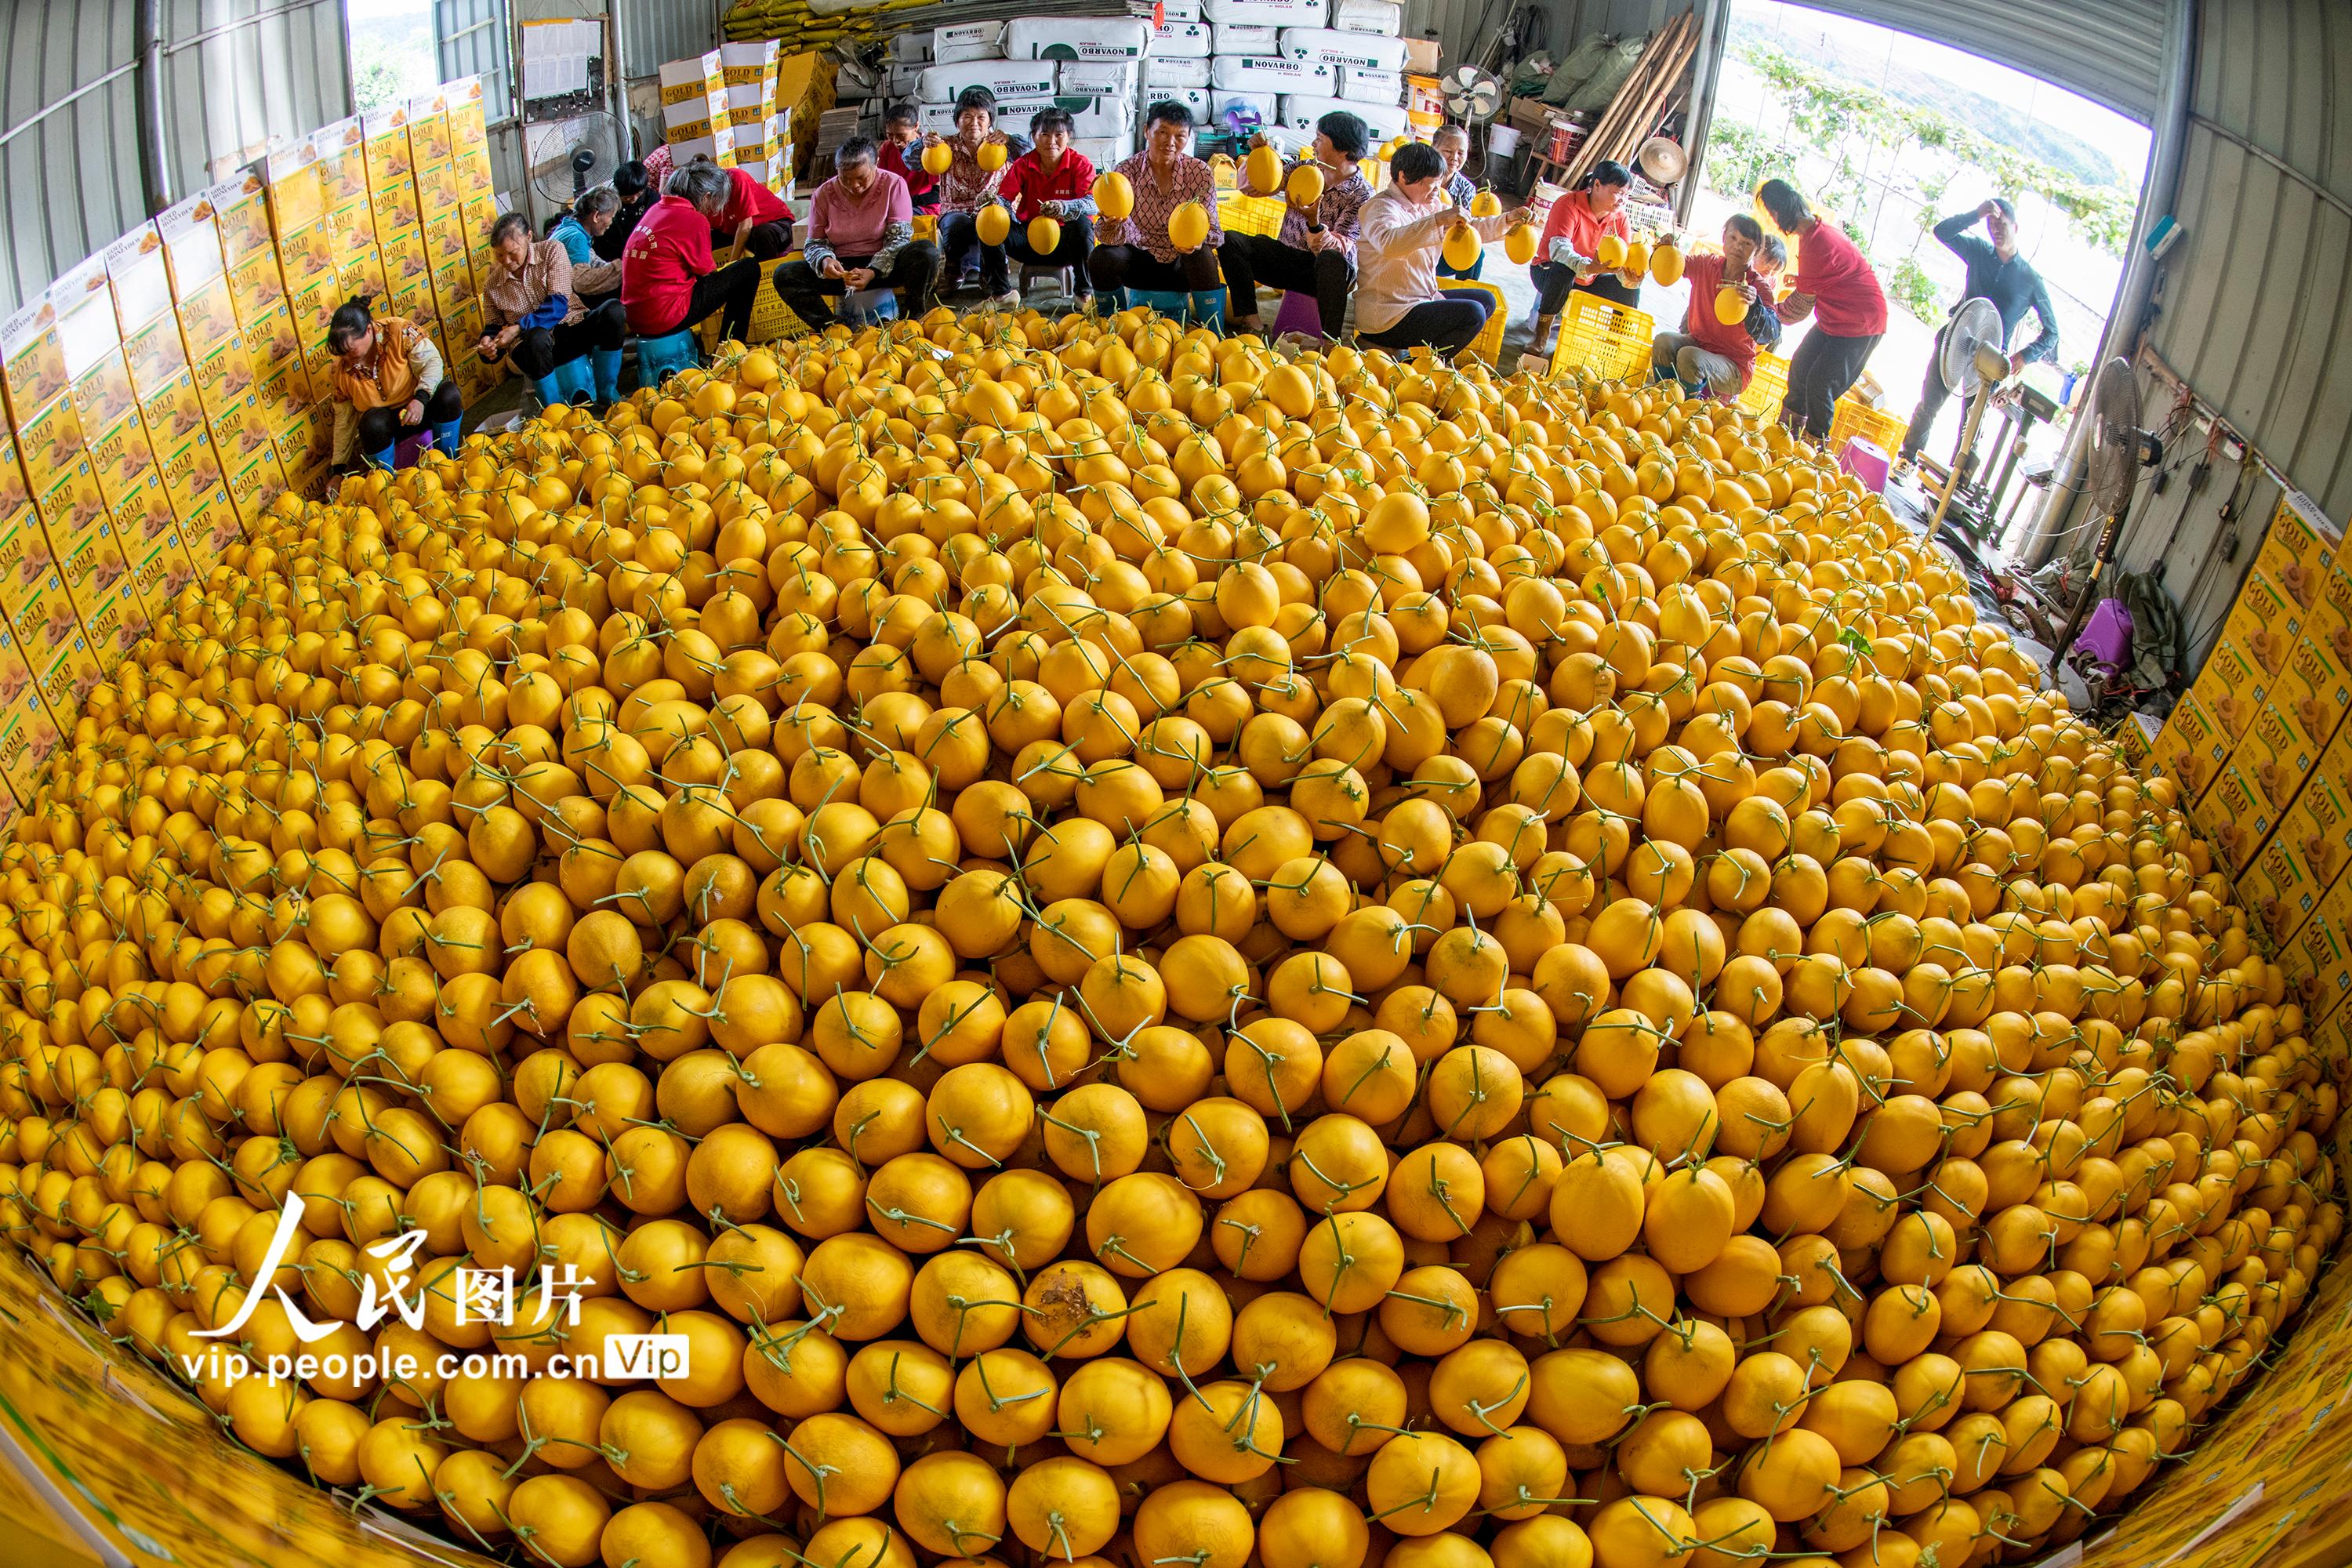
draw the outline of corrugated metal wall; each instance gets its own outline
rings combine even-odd
[[[618,0],[617,17],[621,50],[627,77],[633,80],[656,76],[661,64],[706,53],[719,44],[719,5],[713,0]]]
[[[1633,35],[1647,34],[1692,6],[1689,0],[1538,0],[1536,9],[1542,17],[1543,46],[1556,59],[1563,57],[1587,34],[1596,32]],[[1516,8],[1514,0],[1403,0],[1403,31],[1410,37],[1435,36],[1442,40],[1446,67],[1476,58]]]
[[[173,195],[184,196],[258,156],[274,137],[299,137],[352,113],[349,65],[341,0],[286,0],[274,4],[226,4],[221,0],[157,0],[163,13],[164,141],[171,153]],[[127,22],[136,7],[120,4],[82,8],[121,13]]]
[[[2169,0],[1800,0],[1815,9],[1850,16],[1978,55],[2044,79],[2145,122],[2157,104]],[[2213,0],[2217,8],[2263,10],[2262,0]]]
[[[12,311],[58,275],[149,216],[139,150],[138,6],[133,0],[80,0],[73,4],[0,0],[0,312]],[[271,136],[297,136],[351,113],[349,75],[340,0],[157,0],[162,22],[164,177],[174,195],[198,188],[219,170],[249,160]]]
[[[2160,263],[2149,345],[2167,368],[2292,486],[2308,494],[2339,528],[2352,513],[2352,286],[2347,278],[2352,232],[2352,10],[2336,0],[2207,0],[2201,6],[2192,103],[2180,178],[2170,210],[2185,233]],[[2259,467],[2231,506],[2237,469],[2219,465],[2200,491],[2187,484],[2210,427],[2195,411],[2182,426],[2180,464],[2163,496],[2143,485],[2118,559],[2132,571],[2159,566],[2192,635],[2189,668],[2200,666],[2251,563],[2281,488]],[[2144,423],[2161,427],[2170,418],[2179,385],[2152,366],[2141,375]]]
[[[127,0],[110,4],[43,4],[37,0],[0,0],[0,313],[12,312],[59,274],[146,216],[137,132],[135,6]]]

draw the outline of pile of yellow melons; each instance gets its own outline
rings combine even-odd
[[[1105,321],[944,315],[740,353],[591,420],[565,411],[278,514],[189,588],[88,710],[2,854],[0,1223],[121,1336],[176,1366],[224,1322],[253,1357],[341,1351],[346,1376],[201,1371],[194,1387],[248,1447],[530,1563],[680,1568],[1717,1568],[1761,1562],[1937,1568],[2021,1560],[2119,1505],[2257,1365],[2336,1244],[2335,1087],[2166,779],[2137,777],[1974,610],[1958,570],[1818,454],[1719,404],[1337,348],[1297,360],[1134,312]],[[642,1333],[677,1335],[691,1363],[657,1382],[554,1371]],[[409,1234],[417,1320],[354,1321],[402,1277],[378,1245]],[[513,1321],[461,1311],[460,1269],[515,1272]],[[280,1210],[300,1194],[299,1251],[262,1281]],[[364,1352],[407,1356],[413,1375],[361,1375]],[[331,1331],[299,1345],[285,1301]]]

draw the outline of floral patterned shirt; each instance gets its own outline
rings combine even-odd
[[[1207,162],[1187,155],[1180,155],[1165,185],[1150,172],[1149,149],[1139,152],[1116,166],[1116,171],[1128,179],[1134,192],[1134,209],[1129,219],[1106,221],[1097,231],[1097,244],[1137,246],[1163,264],[1174,264],[1179,255],[1168,238],[1168,221],[1177,207],[1188,201],[1200,203],[1207,214],[1208,228],[1204,247],[1212,250],[1221,247],[1223,235],[1219,218],[1213,176]]]
[[[1334,179],[1329,169],[1324,168],[1325,188],[1314,215],[1339,252],[1352,262],[1355,258],[1360,208],[1372,193],[1359,166],[1354,168],[1343,179]],[[1307,215],[1300,209],[1287,205],[1277,242],[1296,249],[1307,250]],[[1307,158],[1288,163],[1285,171],[1286,185],[1292,172],[1316,162]]]

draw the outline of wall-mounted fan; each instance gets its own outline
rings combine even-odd
[[[529,126],[525,142],[528,176],[536,219],[567,209],[590,187],[609,181],[620,163],[622,140],[617,124],[610,114],[590,113]]]

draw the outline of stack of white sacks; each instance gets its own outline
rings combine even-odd
[[[1392,0],[1192,0],[1180,7],[1199,15],[1179,21],[1180,4],[1171,3],[1143,66],[1147,98],[1176,97],[1189,102],[1202,118],[1221,118],[1230,107],[1252,108],[1263,122],[1309,134],[1321,115],[1339,109],[1365,119],[1376,142],[1406,132],[1401,5]]]
[[[1181,101],[1206,125],[1237,105],[1255,110],[1262,122],[1309,135],[1318,117],[1336,109],[1352,111],[1366,120],[1376,142],[1406,132],[1401,5],[1395,0],[1166,0],[1164,26],[1131,16],[1058,17],[962,24],[894,36],[885,91],[889,100],[916,99],[926,132],[952,134],[957,96],[972,85],[994,94],[999,126],[1024,134],[1031,114],[1057,103],[1076,117],[1075,149],[1102,169],[1135,151],[1139,108],[1162,99]]]
[[[1108,167],[1132,153],[1142,63],[1153,42],[1150,22],[1120,16],[978,22],[898,35],[893,40],[887,96],[918,100],[923,130],[944,136],[954,132],[956,99],[970,87],[985,87],[996,99],[995,120],[1006,131],[1024,134],[1031,115],[1057,104],[1074,113],[1074,148],[1098,167]]]

